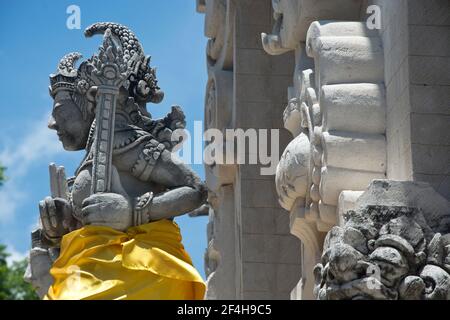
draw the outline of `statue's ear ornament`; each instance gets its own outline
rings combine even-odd
[[[78,80],[77,87],[77,92],[83,95],[87,93],[90,87],[89,83],[85,80],[83,79],[79,81]]]

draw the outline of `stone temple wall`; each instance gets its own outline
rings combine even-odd
[[[386,134],[388,145],[388,178],[399,180],[414,180],[428,182],[440,193],[450,200],[450,115],[450,35],[450,2],[439,0],[426,1],[414,0],[398,0],[392,1],[378,0],[368,2],[380,6],[382,15],[382,26],[380,33],[383,41],[385,60],[385,79],[387,103],[387,130]]]
[[[206,166],[211,208],[207,256],[209,298],[285,298],[300,299],[341,299],[346,298],[419,299],[450,298],[450,165],[450,2],[446,0],[242,0],[197,0],[197,9],[205,13],[205,35],[210,39],[207,48],[209,79],[205,107],[206,128],[286,128],[280,135],[280,150],[284,150],[275,176],[260,176],[258,166],[236,165]],[[371,4],[380,9],[381,29],[368,28],[366,10]],[[433,279],[434,287],[425,289],[424,278]],[[287,235],[289,231],[301,241],[301,247]],[[379,279],[366,274],[376,268]],[[369,284],[377,283],[377,290],[370,290]]]
[[[450,200],[450,2],[433,0],[426,2],[415,0],[408,1],[409,57],[409,87],[411,115],[411,142],[413,174],[413,180],[429,182],[437,191]]]
[[[278,203],[273,175],[261,175],[260,166],[247,164],[237,165],[216,164],[212,166],[205,166],[207,184],[210,191],[210,221],[208,227],[208,247],[205,261],[208,278],[207,299],[289,299],[291,290],[299,282],[301,271],[299,251],[300,243],[289,231],[289,218]],[[260,39],[260,32],[271,28],[271,0],[255,1],[197,1],[197,10],[205,14],[205,36],[209,38],[206,57],[209,76],[206,92],[205,107],[205,129],[217,128],[223,132],[228,128],[280,129],[281,151],[285,147],[290,138],[279,115],[287,101],[285,92],[291,81],[291,71],[294,65],[293,54],[282,57],[272,57],[265,54]]]

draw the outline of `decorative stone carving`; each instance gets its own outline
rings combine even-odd
[[[198,2],[198,6],[205,14],[205,36],[209,38],[206,51],[207,50],[208,64],[212,66],[218,64],[220,70],[231,70],[233,65],[233,29],[235,6],[234,1],[230,0],[208,0]]]
[[[338,54],[345,52],[347,59],[361,57],[359,43],[379,41],[372,33],[366,30],[363,23],[351,22],[314,22],[309,29],[307,37],[307,53],[315,59],[315,72],[306,70],[301,74],[302,81],[298,98],[293,98],[284,115],[286,125],[291,128],[291,132],[296,133],[300,130],[307,132],[311,146],[310,155],[311,159],[310,172],[304,179],[310,182],[309,212],[305,216],[316,222],[320,231],[327,231],[337,223],[336,209],[340,192],[344,190],[363,190],[372,179],[384,178],[386,169],[385,111],[385,95],[383,86],[370,81],[382,81],[382,76],[373,79],[366,75],[367,63],[362,69],[352,63],[352,70],[343,67],[340,59],[327,57],[332,52]],[[370,51],[380,49],[376,46],[365,49],[367,53],[366,57],[374,67],[382,64],[382,55]],[[364,78],[363,83],[346,84],[348,79]],[[329,50],[322,46],[321,41],[328,41],[331,46]],[[293,125],[294,119],[299,119],[300,128]],[[329,77],[333,77],[333,84],[329,84]],[[288,172],[281,172],[280,175],[289,176]],[[356,76],[344,74],[344,70]],[[374,121],[366,124],[368,118]],[[339,81],[345,84],[334,84]],[[277,190],[284,190],[281,186]]]
[[[283,114],[283,117],[284,127],[291,132],[294,137],[298,136],[302,131],[301,126],[302,119],[301,114],[300,101],[297,97],[290,99],[288,105],[285,110]]]
[[[360,10],[361,7],[360,0],[340,0],[328,1],[306,0],[272,0],[273,14],[275,22],[272,34],[268,34],[262,33],[262,40],[263,46],[266,52],[273,55],[278,55],[293,50],[298,46],[300,42],[305,42],[307,30],[312,22],[316,20],[325,20],[329,19],[338,20],[359,20]]]
[[[383,79],[383,53],[378,33],[368,30],[363,22],[321,21],[312,22],[305,34],[305,44],[297,41],[296,46],[290,44],[283,32],[291,28],[289,35],[294,34],[294,25],[286,26],[285,15],[292,15],[294,5],[300,5],[303,1],[281,1],[275,7],[276,27],[283,31],[272,36],[280,42],[264,43],[275,47],[279,52],[268,52],[273,55],[296,48],[297,59],[294,74],[294,87],[290,90],[289,103],[283,115],[285,126],[295,137],[287,147],[277,168],[276,181],[280,204],[291,213],[291,232],[302,239],[304,264],[302,285],[310,291],[303,290],[302,296],[312,298],[312,274],[313,266],[319,259],[323,239],[326,232],[339,223],[339,197],[342,191],[358,192],[364,190],[372,180],[385,178],[386,168],[386,100]]]
[[[309,211],[302,198],[298,198],[295,202],[290,214],[290,229],[292,234],[299,238],[302,242],[301,258],[302,266],[301,280],[296,289],[295,288],[297,298],[309,300],[314,298],[313,292],[314,284],[314,280],[313,269],[315,265],[320,259],[321,249],[323,245],[323,241],[325,234],[319,231],[317,227],[316,221],[309,217]]]
[[[315,268],[316,283],[315,292],[318,299],[407,299],[422,299],[426,300],[443,299],[450,299],[450,203],[432,190],[427,194],[434,192],[434,198],[439,199],[438,211],[434,211],[427,206],[421,206],[415,195],[422,190],[427,190],[427,185],[409,182],[395,182],[379,180],[373,182],[368,189],[358,200],[359,207],[355,210],[350,210],[344,215],[345,223],[343,227],[334,227],[328,234],[325,240],[321,262]],[[423,202],[431,203],[430,198],[421,197]],[[382,195],[389,195],[388,199]]]
[[[308,103],[312,105],[318,101],[316,100],[313,102],[312,100],[315,96],[313,92],[314,82],[314,73],[312,69],[306,69],[301,72],[300,75],[294,74],[294,82],[295,86],[289,90],[294,97],[290,97],[289,102],[283,114],[284,127],[291,132],[294,137],[307,130],[310,124],[312,128],[313,123],[308,123],[308,119],[312,116],[308,114],[310,110],[302,105]],[[315,120],[319,121],[321,120],[317,119]],[[317,109],[316,105],[315,109]]]
[[[289,143],[282,155],[277,169],[276,180],[276,186],[279,197],[280,205],[289,212],[292,208],[296,199],[300,198],[305,202],[309,192],[308,188],[309,184],[308,178],[310,175],[310,144],[309,139],[306,135],[302,133]]]
[[[233,73],[229,71],[218,70],[212,67],[209,71],[209,79],[207,84],[205,102],[205,130],[211,128],[220,130],[225,134],[225,129],[231,127],[232,117],[232,99],[228,98],[233,89]]]
[[[210,300],[221,299],[236,299],[235,278],[236,261],[235,260],[236,253],[235,242],[235,237],[234,196],[234,188],[232,184],[227,185],[223,185],[214,192],[210,191],[208,200],[210,204],[209,217],[209,221],[207,227],[207,234],[208,246],[205,253],[205,271],[207,278],[207,290],[205,298]]]
[[[352,132],[359,132],[364,134],[379,135],[384,134],[386,126],[386,111],[385,92],[384,85],[372,83],[356,83],[354,84],[338,84],[322,86],[321,91],[320,103],[323,110],[323,123],[324,129],[329,131]],[[367,115],[370,115],[370,121],[367,121]]]
[[[232,70],[233,64],[233,19],[235,10],[233,1],[225,0],[211,0],[205,2],[205,35],[210,38],[207,46],[208,68],[208,79],[205,98],[205,129],[217,129],[223,131],[231,126],[233,121],[233,116],[232,112],[233,100],[228,98],[232,95],[233,89],[233,74]],[[211,166],[206,166],[206,181],[210,190],[217,191],[220,185],[229,183],[226,176],[230,172],[229,165],[215,165]],[[210,184],[215,184],[214,188],[210,188]],[[220,173],[225,170],[225,174]]]
[[[306,51],[309,56],[315,58],[315,65],[320,67],[315,69],[316,77],[316,87],[320,88],[324,85],[330,84],[351,83],[382,83],[384,80],[384,59],[381,39],[375,31],[371,33],[367,32],[364,23],[358,22],[314,21],[308,30],[306,41]]]
[[[233,120],[232,109],[233,104],[231,99],[229,98],[233,90],[233,72],[221,70],[216,66],[212,66],[208,68],[209,72],[209,79],[207,85],[205,101],[205,130],[214,129],[222,131],[224,139],[224,146],[226,145],[225,136],[225,129],[230,128]],[[221,194],[222,187],[233,183],[236,170],[236,164],[219,164],[215,163],[211,165],[205,165],[205,178],[211,198],[216,196],[213,194]]]
[[[198,10],[205,14],[205,36],[209,38],[206,49],[208,73],[208,79],[205,98],[205,130],[213,129],[222,131],[224,139],[223,143],[226,147],[225,130],[233,127],[233,99],[229,98],[233,96],[233,60],[235,4],[233,0],[198,0],[197,5]],[[233,185],[237,169],[235,164],[205,164],[205,178],[209,193],[208,200],[210,207],[209,211],[208,236],[208,247],[205,254],[205,266],[207,277],[207,286],[206,299],[235,299],[234,282],[228,280],[234,276],[235,251],[234,244],[234,237],[230,237],[230,230],[234,229],[234,198]]]

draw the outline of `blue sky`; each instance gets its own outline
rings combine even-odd
[[[45,127],[52,107],[52,101],[48,94],[48,75],[54,71],[59,60],[65,54],[72,51],[79,51],[87,58],[93,54],[101,43],[101,36],[85,39],[82,30],[94,22],[113,21],[129,26],[140,40],[146,53],[152,56],[152,65],[156,67],[160,86],[165,92],[165,100],[159,105],[148,104],[148,109],[155,118],[164,116],[173,104],[181,105],[187,117],[188,129],[192,132],[193,122],[203,120],[204,89],[207,81],[206,74],[205,51],[206,40],[203,36],[203,16],[195,12],[195,0],[181,0],[159,1],[153,0],[121,1],[117,0],[101,1],[64,0],[14,1],[0,0],[0,103],[0,162],[8,167],[6,174],[9,179],[0,190],[0,243],[5,243],[16,258],[24,254],[30,247],[29,233],[36,225],[38,214],[37,203],[49,194],[48,163],[53,162],[65,166],[68,175],[72,175],[82,157],[83,152],[67,152],[62,149],[55,133]],[[203,256],[206,245],[206,217],[194,218],[184,216],[176,219],[181,228],[185,246],[198,269],[204,277]],[[67,7],[74,4],[81,8],[81,30],[66,29]],[[194,170],[204,177],[202,165],[193,165]]]

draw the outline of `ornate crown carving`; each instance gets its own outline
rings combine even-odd
[[[52,96],[61,88],[67,90],[75,91],[76,87],[76,80],[78,77],[78,71],[75,67],[75,63],[83,56],[77,52],[71,52],[73,53],[66,54],[60,61],[57,67],[56,73],[50,75],[50,82],[51,86],[50,88],[50,92]]]
[[[104,34],[114,45],[120,53],[117,67],[119,71],[125,68],[131,70],[126,81],[124,82],[123,87],[128,90],[129,96],[134,98],[137,103],[145,103],[150,102],[157,103],[161,102],[164,96],[157,83],[156,70],[150,66],[151,57],[145,55],[141,44],[132,31],[128,28],[120,24],[108,22],[101,22],[89,26],[85,31],[85,36],[90,37],[97,34]],[[101,61],[108,58],[109,52],[105,51],[105,48],[100,47],[100,53],[83,62],[78,68],[74,67],[76,63],[82,56],[79,52],[73,52],[65,55],[60,61],[55,74],[50,75],[50,94],[54,97],[57,91],[61,89],[68,90],[83,95],[94,85],[95,71]]]

